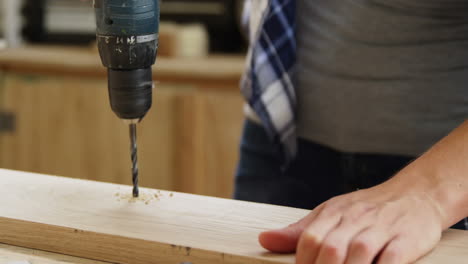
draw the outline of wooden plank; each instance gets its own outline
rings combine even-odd
[[[442,264],[446,263],[455,264],[464,264],[468,263],[468,231],[450,230],[445,232],[441,242],[439,244],[432,252],[418,262],[418,264]]]
[[[0,207],[0,242],[24,247],[33,248],[86,258],[118,263],[141,264],[145,263],[172,264],[186,261],[198,264],[225,263],[290,263],[294,260],[292,255],[270,256],[257,243],[257,233],[268,228],[276,228],[293,221],[307,214],[306,210],[293,209],[185,194],[163,192],[159,200],[149,198],[158,192],[148,189],[142,189],[143,197],[148,197],[148,204],[144,202],[131,203],[127,199],[116,196],[116,193],[130,195],[131,187],[66,178],[61,178],[14,171],[0,170],[0,192],[2,196]]]
[[[18,247],[2,244],[0,244],[0,264],[20,263],[41,264],[110,264],[110,263],[80,258],[53,253],[37,250]]]
[[[266,229],[282,227],[305,216],[309,211],[304,210],[192,195],[177,193],[160,192],[144,188],[141,195],[147,199],[134,202],[128,199],[131,189],[127,186],[56,177],[4,170],[0,170],[0,192],[2,196],[0,207],[0,243],[10,244],[110,262],[139,264],[147,263],[170,264],[188,262],[195,264],[233,263],[294,264],[294,255],[278,255],[267,253],[257,244],[257,234]],[[424,260],[424,264],[446,263],[457,264],[465,263],[468,256],[468,233],[461,231],[450,231],[433,254]],[[156,194],[159,198],[151,199]]]

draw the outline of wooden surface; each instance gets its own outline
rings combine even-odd
[[[28,47],[0,52],[0,111],[12,112],[16,118],[16,130],[10,133],[0,133],[0,167],[4,168],[50,174],[124,184],[131,183],[128,129],[111,111],[108,100],[107,81],[97,53],[83,49],[44,47]],[[142,186],[221,197],[231,197],[234,173],[238,158],[238,146],[244,117],[242,109],[243,101],[238,85],[243,62],[240,57],[212,57],[198,60],[160,59],[155,70],[157,78],[153,107],[138,129],[139,161]]]
[[[53,253],[37,250],[24,248],[2,244],[0,244],[0,264],[13,264],[17,263],[40,264],[110,264],[110,263],[80,258]]]
[[[186,261],[195,264],[228,263],[261,263],[290,264],[294,263],[294,255],[277,255],[265,252],[257,243],[257,234],[266,229],[282,227],[305,216],[309,211],[297,209],[177,193],[161,192],[148,189],[141,190],[145,200],[133,202],[129,199],[131,188],[126,186],[55,177],[19,172],[0,170],[0,192],[2,196],[0,207],[0,243],[10,244],[117,263],[145,263],[172,264]],[[429,264],[443,263],[460,264],[465,263],[468,258],[468,233],[464,231],[449,231],[444,237],[438,248],[420,263]],[[156,194],[159,198],[151,199]]]
[[[32,73],[70,75],[75,76],[102,77],[106,76],[106,70],[102,65],[96,50],[84,48],[69,48],[49,46],[30,46],[28,47],[0,50],[0,69],[11,71]],[[206,58],[188,59],[170,58],[158,57],[156,64],[153,69],[155,79],[162,82],[186,82],[203,84],[207,87],[227,88],[238,87],[239,79],[244,70],[245,62],[244,56],[210,56]]]
[[[79,178],[83,177],[95,180],[126,184],[131,184],[128,127],[115,116],[110,109],[105,79],[81,79],[77,77],[67,77],[57,78],[8,74],[4,79],[0,102],[1,109],[16,114],[16,127],[13,133],[0,133],[0,166],[12,169],[62,175]],[[157,188],[174,189],[173,169],[175,142],[173,127],[173,122],[176,118],[173,110],[175,97],[184,95],[175,89],[170,89],[164,86],[155,91],[153,109],[138,127],[139,155],[142,185]]]
[[[175,154],[177,166],[174,166],[174,171],[180,191],[198,194],[228,198],[232,195],[235,169],[237,165],[242,124],[244,119],[242,110],[243,99],[226,91],[218,91],[196,96],[177,97],[176,102],[179,107],[175,110],[177,116],[174,126],[174,131],[186,131],[186,133],[178,133]]]

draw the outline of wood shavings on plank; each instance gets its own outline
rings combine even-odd
[[[114,196],[117,197],[117,201],[123,201],[131,203],[134,203],[141,202],[147,205],[154,201],[158,201],[162,198],[166,196],[160,191],[153,192],[145,191],[141,191],[139,197],[134,197],[132,193],[128,192],[124,193],[118,192],[116,192]],[[168,197],[172,198],[174,195],[173,193],[169,193]]]

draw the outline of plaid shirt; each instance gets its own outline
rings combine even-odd
[[[296,5],[295,0],[270,0],[261,20],[258,31],[252,40],[248,58],[248,66],[242,82],[242,91],[250,106],[258,116],[271,139],[280,149],[285,159],[286,165],[295,157],[297,149],[296,122],[296,97],[294,87],[294,68],[296,60],[296,41],[295,34],[296,30],[295,19]]]
[[[260,23],[258,31],[251,40],[251,48],[248,55],[248,66],[242,82],[242,91],[250,106],[261,120],[268,133],[273,140],[281,149],[286,159],[286,162],[290,162],[296,154],[296,128],[295,124],[296,118],[295,110],[296,102],[296,97],[294,89],[294,66],[296,58],[295,19],[295,0],[269,0],[268,5]],[[468,231],[468,218],[464,218],[464,226]]]

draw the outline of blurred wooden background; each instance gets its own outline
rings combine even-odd
[[[0,51],[0,111],[13,113],[15,120],[15,130],[0,132],[0,167],[28,171],[125,184],[131,184],[128,129],[111,111],[108,100],[106,75],[96,52],[85,49],[54,47],[27,47]],[[207,57],[195,59],[159,58],[153,71],[157,82],[152,109],[139,127],[138,137],[141,181],[142,186],[222,197],[231,197],[234,170],[238,159],[238,145],[243,119],[242,106],[243,102],[239,91],[238,84],[245,60],[240,56]]]

